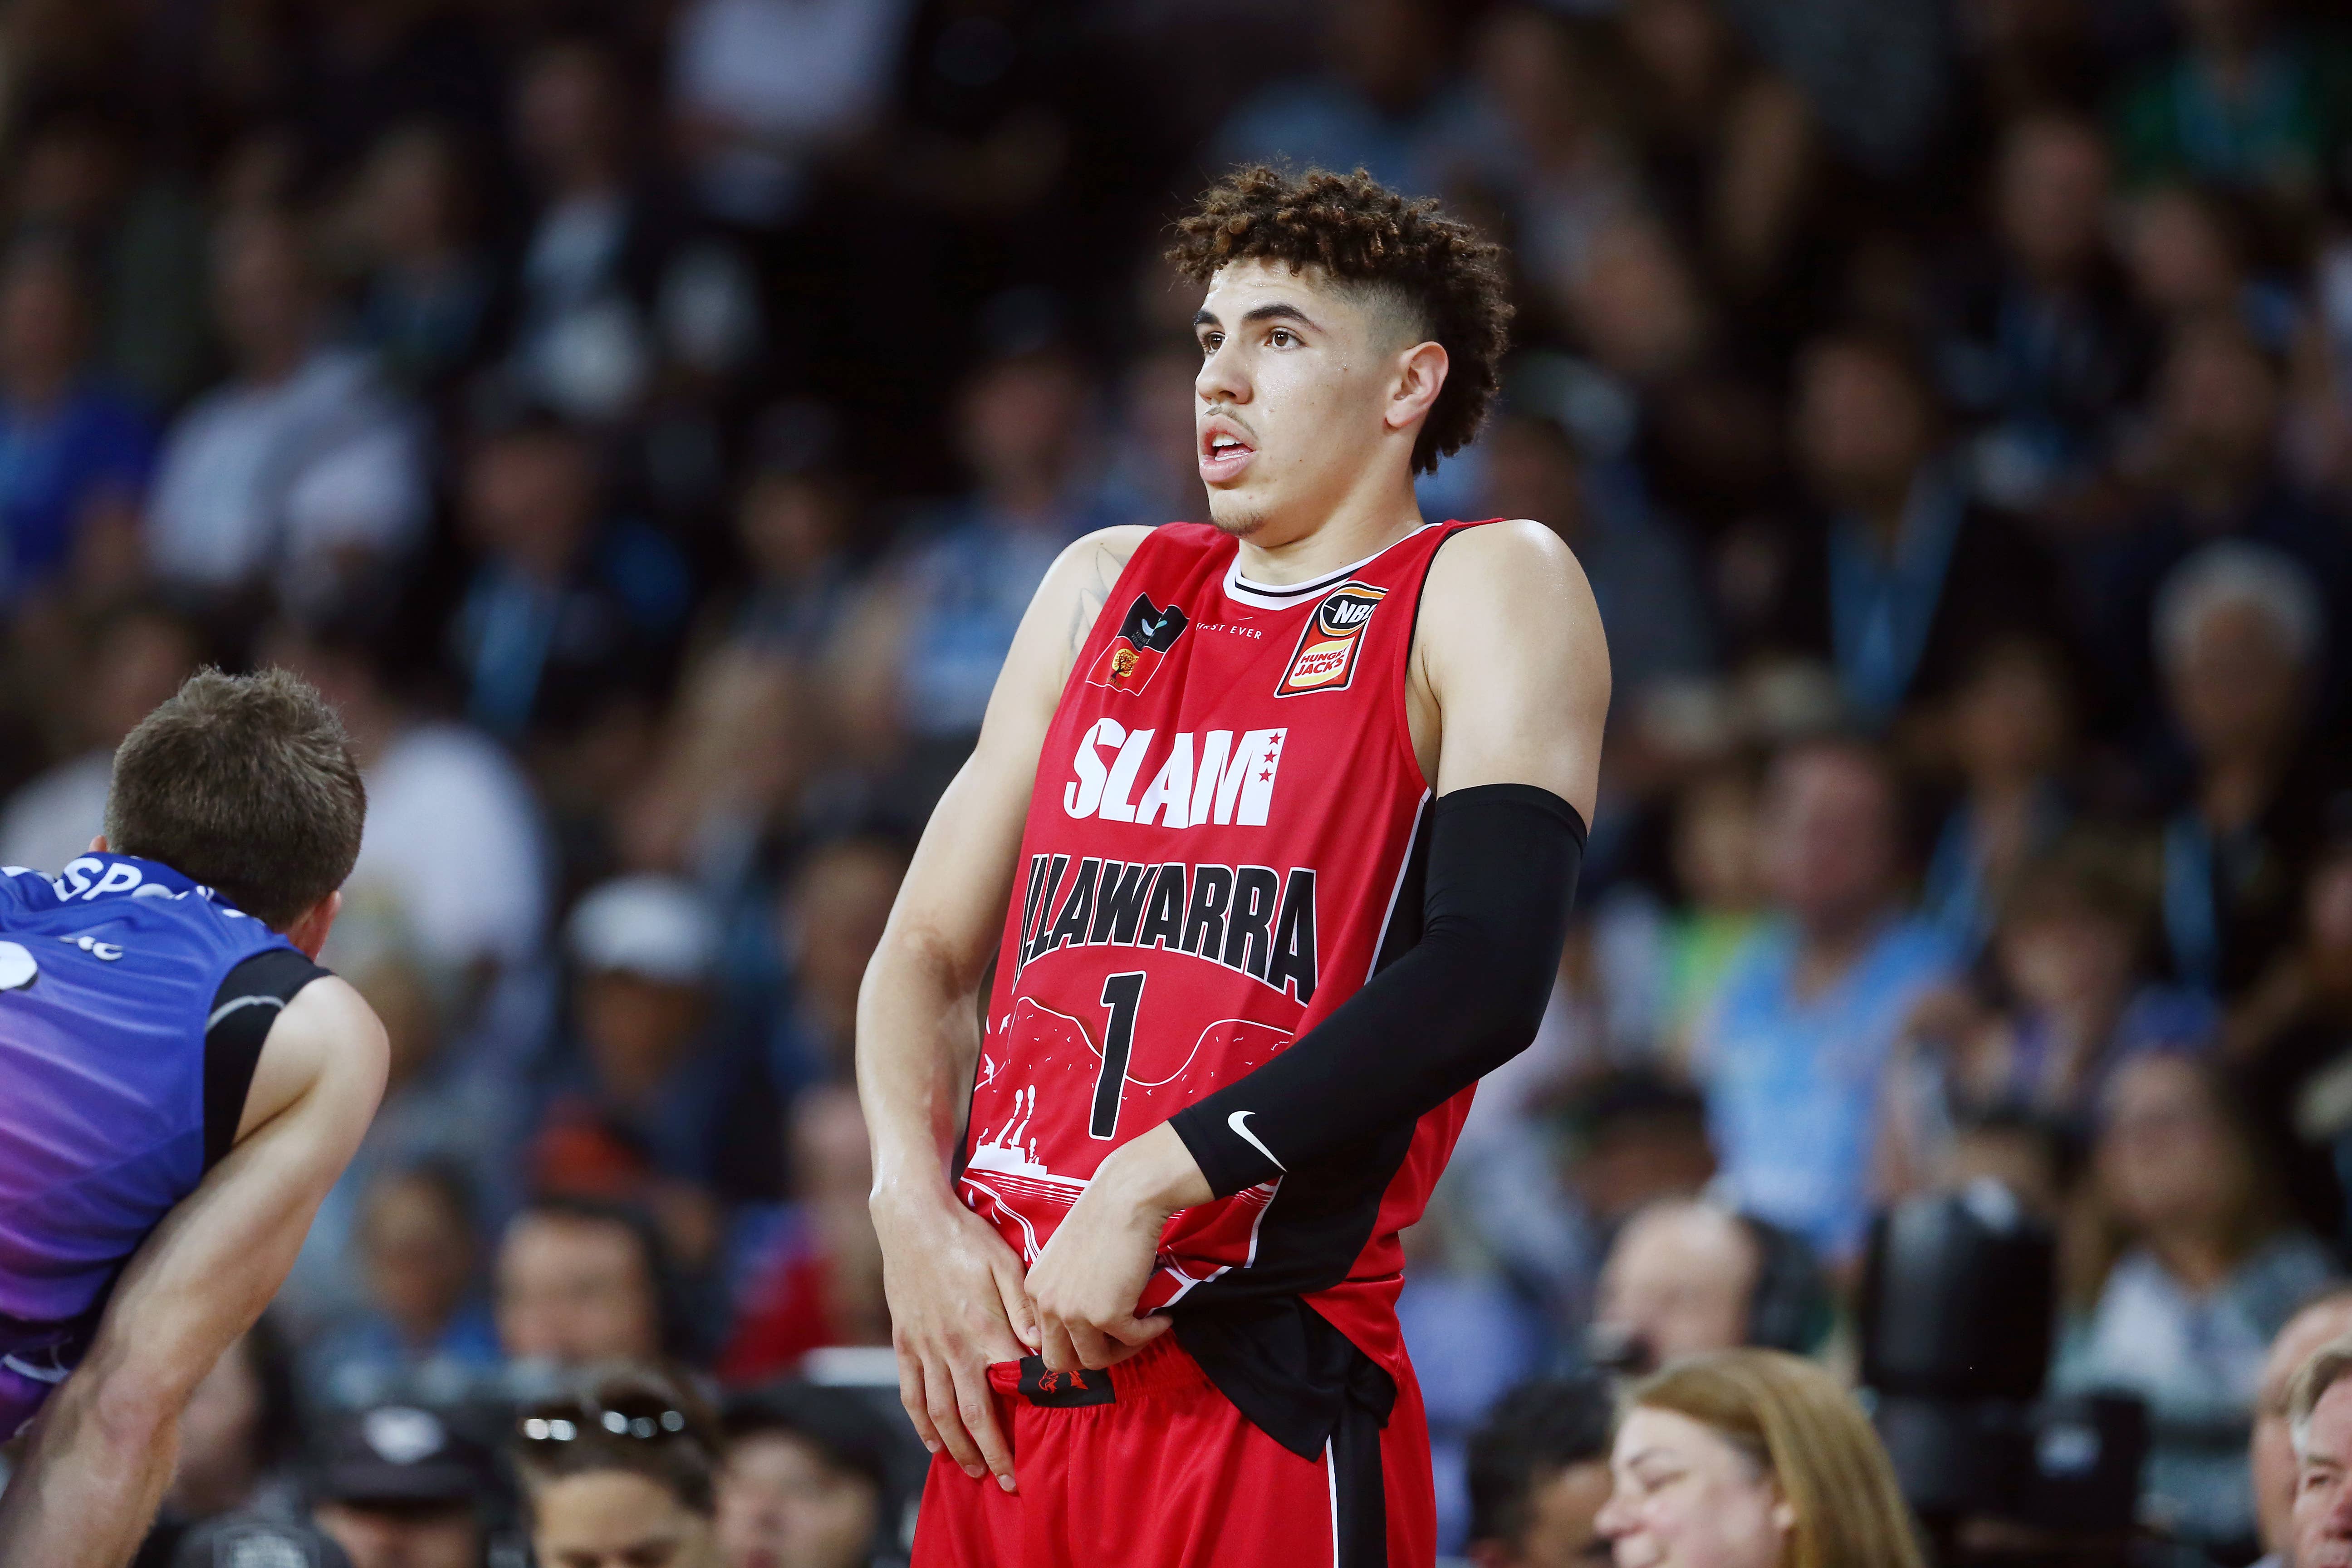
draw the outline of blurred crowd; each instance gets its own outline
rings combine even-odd
[[[753,1402],[742,1430],[821,1428],[891,1375],[862,1122],[849,1084],[857,984],[928,808],[969,749],[1012,629],[1049,560],[1090,528],[1196,517],[1189,295],[1159,258],[1168,222],[1213,174],[1248,159],[1353,169],[1444,202],[1512,246],[1519,317],[1500,417],[1422,489],[1429,517],[1534,516],[1573,545],[1600,599],[1617,693],[1576,928],[1538,1045],[1487,1084],[1412,1256],[1402,1311],[1431,1405],[1447,1541],[1510,1563],[1474,1509],[1473,1433],[1522,1379],[1749,1341],[1838,1358],[1872,1216],[1899,1199],[1996,1179],[2063,1238],[2054,1387],[2137,1394],[2153,1417],[2141,1522],[2231,1563],[2274,1542],[2243,1458],[2272,1336],[2352,1258],[2352,30],[2315,0],[20,0],[0,23],[0,863],[56,869],[97,831],[112,744],[197,664],[290,666],[340,705],[367,772],[369,828],[327,961],[369,996],[394,1041],[385,1108],[266,1324],[216,1374],[158,1541],[227,1509],[317,1510],[362,1568],[389,1563],[323,1477],[502,1440],[504,1413],[614,1359],[688,1367]],[[839,1432],[808,1440],[815,1472],[872,1498],[835,1556],[746,1541],[729,1565],[857,1563],[898,1548],[898,1452]]]

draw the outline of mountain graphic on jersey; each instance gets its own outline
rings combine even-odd
[[[1320,602],[1303,631],[1287,669],[1275,692],[1277,697],[1347,689],[1351,685],[1360,648],[1373,614],[1388,589],[1352,579],[1334,590]]]
[[[1134,695],[1144,690],[1159,666],[1190,623],[1183,610],[1171,604],[1165,611],[1153,607],[1146,595],[1138,594],[1118,632],[1087,675],[1087,683]]]
[[[1113,1140],[1125,1112],[1147,1126],[1164,1121],[1188,1096],[1174,1087],[1197,1060],[1207,1059],[1202,1081],[1214,1085],[1263,1065],[1292,1039],[1290,1031],[1247,1018],[1219,1019],[1191,1039],[1123,1027],[1118,1001],[1108,1004],[1098,1027],[1110,1048],[1109,1060],[1086,1023],[1022,997],[992,1036],[979,1068],[976,1088],[1006,1112],[977,1131],[960,1181],[975,1213],[1018,1232],[1024,1261],[1032,1261],[1087,1186],[1087,1178],[1055,1172],[1041,1159],[1040,1149]],[[1272,1190],[1237,1195],[1244,1217],[1218,1222],[1219,1205],[1202,1205],[1171,1223],[1171,1231],[1210,1226],[1246,1233]],[[1008,1086],[1000,1080],[1015,1062],[1029,1079]]]

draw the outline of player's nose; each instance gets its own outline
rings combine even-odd
[[[1228,348],[1204,356],[1195,382],[1196,394],[1204,404],[1213,405],[1222,403],[1244,403],[1248,400],[1249,384],[1239,356]]]

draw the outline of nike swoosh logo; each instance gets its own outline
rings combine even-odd
[[[1286,1173],[1286,1166],[1244,1124],[1255,1111],[1243,1110],[1231,1113],[1228,1119],[1229,1129],[1262,1154],[1278,1169]]]

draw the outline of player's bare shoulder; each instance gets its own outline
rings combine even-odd
[[[1549,527],[1520,518],[1464,530],[1444,543],[1432,563],[1423,597],[1415,651],[1416,664],[1433,670],[1455,650],[1489,661],[1514,646],[1535,658],[1571,658],[1589,678],[1596,673],[1606,689],[1607,655],[1596,604],[1584,571],[1570,547]]]
[[[1067,547],[1051,568],[1037,597],[1041,622],[1060,631],[1061,675],[1066,679],[1130,558],[1153,530],[1145,525],[1119,525],[1086,534]]]
[[[1609,658],[1596,604],[1586,575],[1567,543],[1538,521],[1513,520],[1465,530],[1446,542],[1432,563],[1421,601],[1407,697],[1417,751],[1439,792],[1492,781],[1535,783],[1555,791],[1589,816],[1594,803],[1600,742],[1611,694]]]

